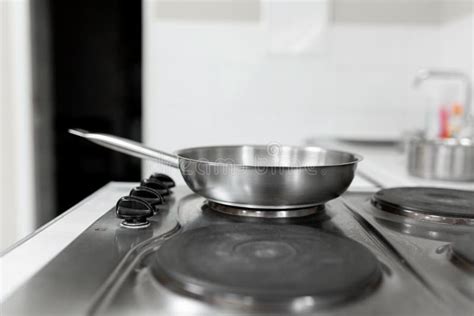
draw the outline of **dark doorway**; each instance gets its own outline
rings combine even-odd
[[[68,134],[68,128],[80,128],[92,131],[109,133],[137,140],[141,138],[141,67],[142,45],[142,1],[109,0],[93,1],[71,1],[49,0],[44,7],[43,17],[49,19],[49,37],[51,93],[51,131],[53,158],[52,184],[55,188],[54,196],[55,208],[59,214],[110,181],[136,181],[140,179],[141,165],[139,160],[105,149]],[[33,11],[33,28],[40,21]],[[41,43],[33,43],[37,54],[41,49]]]

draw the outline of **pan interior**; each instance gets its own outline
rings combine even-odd
[[[317,147],[270,146],[217,146],[193,148],[181,150],[176,154],[181,158],[206,162],[251,166],[282,167],[305,167],[326,166],[348,164],[354,163],[359,161],[360,157],[350,153],[339,151],[327,150]]]

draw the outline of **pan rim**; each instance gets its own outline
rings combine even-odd
[[[199,146],[186,148],[175,151],[174,153],[179,159],[198,163],[204,163],[209,165],[224,166],[231,166],[249,169],[264,168],[293,169],[318,168],[338,167],[343,166],[356,164],[363,161],[364,157],[362,155],[346,151],[329,149],[316,146],[306,146],[284,145],[280,145],[281,148],[288,148],[306,151],[311,150],[322,152],[334,152],[332,153],[351,155],[354,159],[347,162],[336,164],[315,165],[295,166],[276,166],[262,165],[244,164],[208,161],[190,158],[183,156],[184,152],[199,150],[203,150],[221,148],[236,148],[243,147],[264,148],[268,148],[268,145],[242,144],[237,144],[235,145],[221,145]]]

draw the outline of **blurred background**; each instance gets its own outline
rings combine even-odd
[[[0,178],[1,250],[15,242],[66,210],[110,181],[135,181],[163,167],[107,150],[68,134],[66,129],[75,127],[127,137],[157,148],[171,151],[190,146],[239,143],[260,143],[305,144],[309,139],[328,138],[389,142],[398,141],[404,133],[426,127],[432,119],[428,113],[441,105],[458,113],[466,106],[462,83],[455,80],[438,80],[415,90],[413,79],[420,68],[445,69],[464,73],[472,78],[474,63],[473,0],[145,0],[141,1],[107,0],[96,1],[22,0],[0,0]]]

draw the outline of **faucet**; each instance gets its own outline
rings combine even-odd
[[[465,97],[464,104],[463,126],[468,126],[471,120],[471,83],[470,79],[468,75],[464,73],[456,71],[436,70],[422,69],[417,72],[413,83],[415,87],[419,86],[425,81],[432,78],[451,79],[455,79],[459,80],[463,83],[464,87],[464,93]]]

